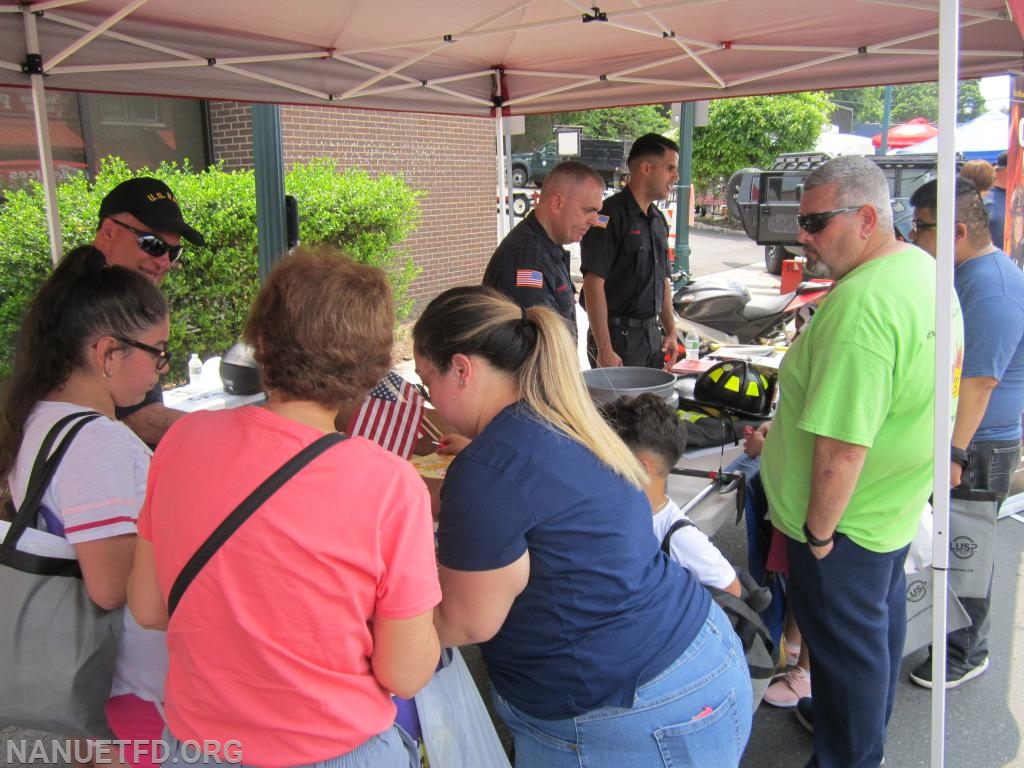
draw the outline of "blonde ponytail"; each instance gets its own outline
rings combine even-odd
[[[415,349],[443,373],[447,371],[455,354],[480,355],[497,368],[513,375],[518,385],[519,396],[544,422],[589,450],[610,469],[639,489],[646,485],[646,472],[632,452],[606,423],[591,400],[580,372],[575,346],[564,320],[551,309],[541,306],[522,309],[492,289],[480,285],[449,289],[433,300],[424,311],[413,330]]]

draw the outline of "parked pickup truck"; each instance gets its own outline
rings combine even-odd
[[[616,186],[626,170],[626,156],[631,143],[620,140],[611,140],[582,138],[579,159],[599,172],[608,186]],[[558,154],[556,141],[552,140],[546,143],[531,153],[512,154],[512,183],[514,187],[520,187],[530,183],[540,186],[551,169],[563,159],[569,159]]]
[[[765,246],[765,266],[768,273],[781,274],[782,261],[802,254],[797,242],[798,228],[796,221],[804,179],[812,170],[831,158],[829,154],[816,152],[780,154],[769,170],[745,169],[734,173],[727,185],[726,198],[731,218],[741,221],[748,237]],[[866,156],[881,167],[889,183],[896,227],[904,236],[908,235],[912,213],[909,198],[917,188],[937,175],[936,154],[906,154],[900,155]]]

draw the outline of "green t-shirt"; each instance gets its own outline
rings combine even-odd
[[[914,246],[860,265],[837,283],[805,330],[786,353],[779,373],[780,397],[778,412],[763,449],[761,471],[774,523],[785,535],[803,542],[802,527],[807,517],[815,435],[869,447],[854,493],[836,529],[864,548],[878,552],[894,551],[910,543],[932,486],[933,467],[935,376],[935,263],[932,257]],[[952,333],[955,367],[962,361],[963,329],[959,306],[954,296]]]

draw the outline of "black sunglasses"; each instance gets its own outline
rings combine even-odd
[[[924,230],[936,228],[937,223],[928,222],[922,221],[916,219],[912,221],[911,230],[921,232],[919,231],[926,231]]]
[[[110,220],[136,235],[139,248],[152,257],[159,258],[167,253],[170,263],[176,262],[180,255],[183,247],[182,245],[171,245],[155,234],[139,230],[124,222],[111,218]]]
[[[854,207],[846,207],[823,212],[803,214],[797,216],[797,221],[799,228],[812,235],[817,233],[825,229],[829,221],[833,218],[841,214],[857,211],[864,206],[856,206]]]
[[[167,349],[163,349],[156,347],[134,340],[122,337],[114,337],[119,342],[153,355],[156,360],[156,367],[157,371],[169,367],[172,357],[171,353]]]

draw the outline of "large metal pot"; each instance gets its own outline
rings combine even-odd
[[[583,371],[584,380],[590,394],[594,401],[599,404],[611,402],[622,396],[635,397],[644,393],[653,393],[661,397],[674,408],[679,404],[675,388],[676,377],[672,373],[652,368],[627,366],[611,368],[600,368]]]

